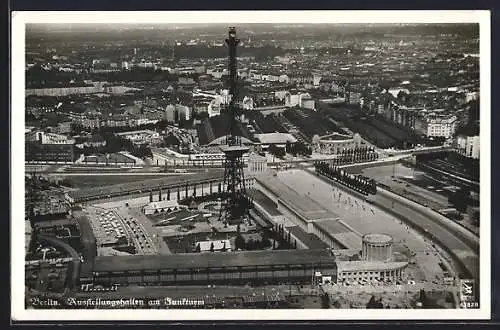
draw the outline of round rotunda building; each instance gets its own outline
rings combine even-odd
[[[363,236],[362,239],[362,259],[368,261],[390,261],[392,258],[392,251],[393,239],[390,235],[384,234],[377,234],[371,233]]]

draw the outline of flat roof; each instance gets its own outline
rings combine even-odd
[[[338,220],[322,220],[314,222],[316,225],[327,232],[333,234],[351,232],[351,231],[348,227]]]
[[[278,197],[279,200],[296,212],[308,221],[331,219],[337,219],[340,217],[329,210],[324,208],[305,194],[300,194],[272,175],[261,174],[256,176],[256,180],[262,185]]]
[[[290,134],[288,133],[263,133],[261,134],[255,134],[255,136],[260,143],[267,144],[286,144],[289,140],[289,142],[293,143],[297,142],[297,139]]]
[[[393,270],[400,269],[404,267],[409,264],[406,262],[398,262],[366,261],[337,261],[337,265],[338,271],[376,271]]]
[[[353,232],[344,232],[346,233],[342,233],[332,234],[333,238],[348,249],[354,249],[361,250],[362,246],[362,242],[361,237],[357,234]]]
[[[327,233],[338,243],[348,249],[355,249],[360,250],[362,246],[362,240],[361,236],[354,232],[350,229],[344,224],[338,220],[321,220],[315,222],[314,225],[318,227]]]
[[[389,243],[393,241],[392,237],[390,235],[377,233],[371,233],[363,236],[362,240],[368,243],[380,244]]]
[[[273,201],[260,191],[256,189],[251,188],[247,190],[248,195],[253,198],[255,202],[261,206],[272,216],[279,216],[283,214],[277,209],[277,206]]]
[[[229,152],[239,152],[244,153],[249,151],[250,149],[249,147],[241,146],[223,146],[220,148],[224,153]]]
[[[293,226],[287,228],[292,234],[293,235],[302,242],[310,249],[329,249],[329,246],[320,239],[315,235],[313,234],[307,233],[302,229],[298,226]]]
[[[114,134],[118,136],[123,136],[137,134],[147,133],[148,134],[153,134],[158,133],[152,130],[135,130],[137,131],[133,131],[119,132]]]
[[[336,262],[328,250],[274,250],[272,251],[254,251],[232,252],[186,253],[163,255],[101,256],[96,257],[93,270],[95,272],[111,272],[141,270],[150,270],[206,267],[219,268],[245,266],[249,267],[254,266],[299,264],[314,265],[319,263],[326,264],[332,264]]]

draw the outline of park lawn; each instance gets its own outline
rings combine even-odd
[[[122,183],[129,182],[135,182],[161,178],[157,175],[138,175],[136,176],[132,175],[122,176],[118,175],[102,176],[90,176],[80,176],[66,177],[65,180],[70,182],[72,188],[87,188],[105,186]]]

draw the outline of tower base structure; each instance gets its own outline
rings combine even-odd
[[[251,204],[246,192],[244,172],[243,154],[248,152],[249,148],[242,146],[225,146],[221,148],[226,157],[225,164],[225,169],[223,186],[228,188],[223,194],[223,198],[219,216],[219,220],[227,224],[238,224],[242,222],[244,217],[248,215]]]

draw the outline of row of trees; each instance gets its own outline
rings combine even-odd
[[[235,248],[243,250],[259,250],[267,248],[272,246],[272,250],[283,249],[297,249],[297,242],[294,240],[292,241],[290,232],[285,232],[283,226],[279,225],[272,231],[263,230],[262,234],[262,238],[258,240],[251,239],[247,241],[243,238],[239,231],[239,225],[237,231],[237,236],[235,240]]]
[[[282,224],[278,224],[280,225],[275,226],[273,233],[274,233],[274,238],[279,241],[280,241],[280,245],[279,248],[283,248],[296,249],[297,247],[297,241],[295,240],[292,241],[291,235],[291,231],[285,232],[284,225]]]
[[[113,135],[109,135],[106,139],[106,145],[98,147],[90,146],[85,146],[82,151],[85,156],[101,153],[116,153],[121,151],[125,151],[129,152],[136,157],[143,159],[147,157],[152,157],[152,153],[150,148],[146,145],[137,145],[131,142],[130,140]],[[108,162],[106,159],[106,163]]]
[[[364,162],[373,161],[378,159],[378,153],[371,147],[357,147],[353,149],[343,149],[338,158],[335,158],[333,161],[334,165],[342,165],[347,164]]]
[[[286,152],[284,148],[277,147],[276,145],[272,144],[270,144],[268,149],[269,153],[278,158],[282,159],[286,154]]]
[[[224,197],[224,193],[222,190],[222,186],[220,182],[217,186],[217,191],[215,191],[215,187],[210,183],[209,189],[203,189],[203,186],[199,187],[195,185],[192,186],[193,192],[191,196],[188,195],[189,186],[187,184],[184,188],[184,196],[188,196],[181,199],[181,187],[177,187],[176,196],[177,196],[176,200],[181,204],[189,205],[193,201],[199,203],[207,202],[211,200],[215,197]],[[158,192],[158,200],[160,201],[165,199],[170,201],[171,197],[171,190],[167,188],[165,195],[161,188]],[[152,203],[154,200],[154,195],[153,191],[150,191],[149,199]],[[248,199],[247,203],[251,204],[254,202]],[[199,191],[201,195],[197,195]]]
[[[461,213],[466,213],[469,206],[478,207],[480,202],[471,198],[471,191],[468,189],[463,187],[455,192],[451,192],[448,196],[448,201],[455,209]],[[479,223],[479,212],[474,211],[471,215],[474,222]]]
[[[235,247],[236,249],[252,251],[250,250],[259,250],[267,248],[271,246],[271,243],[268,237],[263,236],[261,239],[256,239],[258,240],[252,239],[246,241],[241,234],[238,234],[238,235],[235,240]]]
[[[317,173],[323,175],[344,185],[365,195],[376,194],[377,190],[375,180],[371,179],[366,179],[359,176],[355,176],[351,175],[335,166],[331,166],[325,162],[316,162],[314,165]]]

